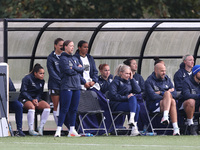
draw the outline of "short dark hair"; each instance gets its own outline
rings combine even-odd
[[[61,41],[65,41],[61,38],[57,38],[56,40],[55,38],[54,45],[56,45]]]
[[[136,60],[133,58],[130,58],[126,59],[123,63],[126,65],[130,66],[132,60]]]
[[[83,47],[81,46],[85,43],[89,43],[83,40],[82,40],[78,42],[78,47]]]

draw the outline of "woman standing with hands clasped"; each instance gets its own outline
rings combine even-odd
[[[129,66],[121,64],[118,67],[116,70],[116,74],[113,81],[110,84],[109,88],[109,92],[110,104],[112,111],[121,111],[130,112],[129,122],[128,123],[131,128],[132,126],[131,136],[136,136],[140,134],[139,130],[138,132],[137,121],[139,116],[140,106],[137,102],[137,100],[135,96],[133,95],[140,93],[141,91],[141,89],[133,77],[132,72]]]
[[[68,121],[70,128],[68,136],[69,137],[73,136],[78,137],[80,136],[75,129],[75,126],[76,114],[79,102],[80,96],[81,83],[80,80],[80,73],[82,73],[84,69],[79,63],[78,59],[76,57],[72,56],[74,48],[74,44],[71,40],[66,40],[63,44],[63,51],[61,55],[59,66],[60,70],[61,83],[60,94],[60,113],[59,115],[57,128],[56,132],[54,136],[56,137],[60,137],[61,135],[61,129],[66,117]]]
[[[46,102],[43,100],[41,100],[41,98],[43,91],[45,81],[44,80],[44,71],[43,67],[39,64],[35,64],[31,73],[27,75],[22,79],[22,83],[20,91],[19,100],[20,101],[23,103],[23,107],[28,110],[27,118],[28,122],[29,130],[29,134],[33,136],[41,135],[42,137],[43,133],[43,129],[44,125],[46,122],[50,113],[50,105]],[[38,132],[37,132],[33,130],[33,126],[35,114],[35,109],[43,110],[41,117],[40,125],[38,128]]]

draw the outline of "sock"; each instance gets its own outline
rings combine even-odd
[[[58,122],[57,111],[53,111],[53,114],[56,125],[58,124]]]
[[[135,116],[135,112],[130,112],[130,119],[133,119],[134,121]]]
[[[175,123],[172,123],[174,129],[175,129],[179,128],[177,122],[173,122]]]
[[[43,128],[44,126],[44,125],[46,122],[50,113],[50,108],[45,108],[42,113],[41,117],[40,126],[38,127]]]
[[[75,130],[75,127],[74,126],[70,126],[70,131],[68,132],[71,132]]]
[[[55,131],[61,132],[62,128],[63,127],[57,126],[57,130]]]
[[[187,122],[189,126],[194,124],[193,119],[187,119]]]
[[[138,122],[135,122],[135,126],[132,127],[132,130],[138,130],[137,123]]]
[[[33,109],[29,109],[28,111],[27,118],[29,129],[29,130],[33,130],[33,126],[35,114],[35,110]]]
[[[169,111],[167,110],[166,109],[163,113],[163,117],[168,119]]]

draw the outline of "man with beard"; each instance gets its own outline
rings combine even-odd
[[[154,67],[154,72],[149,76],[145,82],[145,92],[146,96],[147,106],[150,112],[163,112],[163,116],[161,120],[161,123],[164,124],[169,124],[169,119],[168,117],[170,113],[170,115],[174,131],[173,130],[173,135],[180,135],[179,127],[178,126],[177,119],[176,100],[175,102],[176,95],[176,91],[170,79],[166,74],[166,68],[164,64],[162,63],[157,63]]]
[[[183,98],[181,99],[185,102],[183,102],[183,107],[187,117],[187,121],[188,129],[190,135],[197,135],[196,129],[195,129],[196,127],[194,126],[193,117],[195,111],[198,112],[199,112],[199,108],[200,104],[199,99],[200,101],[200,65],[195,65],[192,69],[192,75],[189,77],[184,79],[184,81],[182,85],[182,92]]]

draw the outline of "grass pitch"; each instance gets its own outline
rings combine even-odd
[[[91,149],[100,150],[122,150],[120,149],[127,150],[146,150],[144,149],[153,150],[163,150],[161,149],[168,150],[184,150],[188,149],[195,150],[200,150],[200,136],[139,136],[135,137],[125,136],[110,136],[82,137],[65,137],[55,138],[52,136],[35,137],[29,136],[24,137],[6,137],[0,138],[0,149],[3,150],[64,150],[62,149],[69,150],[67,149],[74,150],[93,150]]]

